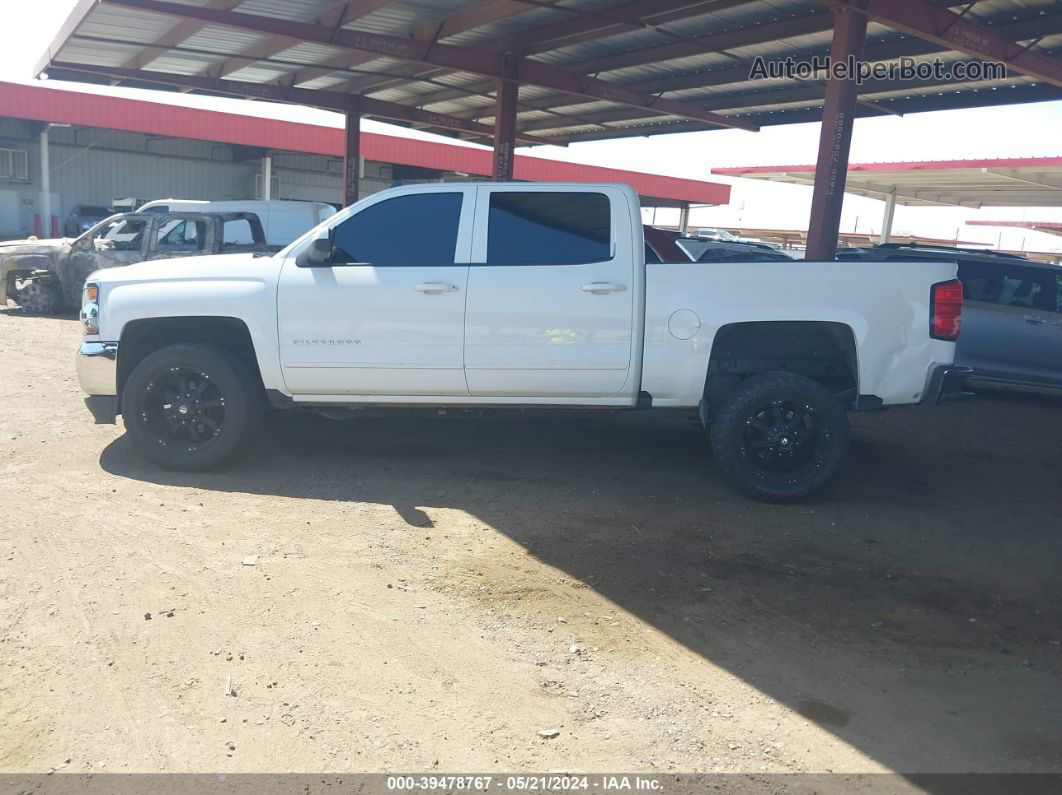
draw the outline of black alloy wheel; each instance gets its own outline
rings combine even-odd
[[[821,489],[837,472],[847,451],[849,427],[845,410],[830,391],[810,378],[789,371],[775,371],[748,377],[726,396],[712,419],[710,437],[713,454],[721,470],[738,489],[759,500],[778,503],[797,501]]]
[[[126,428],[136,447],[145,456],[166,469],[193,471],[213,468],[232,455],[257,426],[265,411],[266,403],[259,379],[246,362],[226,349],[207,343],[169,345],[150,354],[138,363],[126,381],[121,398],[121,411]]]

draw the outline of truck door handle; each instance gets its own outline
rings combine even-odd
[[[594,294],[600,295],[617,292],[622,292],[627,290],[627,286],[623,284],[604,282],[592,282],[582,286],[582,291]]]
[[[422,293],[429,294],[439,294],[458,291],[458,285],[443,283],[422,283],[415,286],[415,290]]]
[[[1038,325],[1046,323],[1046,320],[1037,316],[1029,315],[1024,315],[1023,318],[1027,323]]]

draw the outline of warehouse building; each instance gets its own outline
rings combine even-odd
[[[0,83],[0,238],[20,237],[29,234],[62,233],[66,216],[78,206],[123,207],[159,197],[214,200],[261,198],[341,202],[343,178],[344,129],[22,84]],[[491,173],[490,150],[362,132],[359,190],[362,196],[399,183],[487,178]],[[536,181],[623,182],[633,185],[649,207],[678,207],[686,219],[689,206],[727,204],[730,190],[727,185],[518,156],[514,178]]]

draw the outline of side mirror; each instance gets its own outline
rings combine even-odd
[[[295,258],[297,267],[329,267],[331,263],[333,247],[330,237],[314,239],[309,246]]]

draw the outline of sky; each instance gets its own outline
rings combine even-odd
[[[563,147],[537,147],[517,153],[572,162],[641,171],[732,184],[730,205],[692,210],[690,226],[731,226],[802,229],[807,227],[812,188],[760,182],[711,175],[711,168],[814,163],[817,154],[819,123],[767,127],[756,133],[728,130],[581,143]],[[851,153],[852,163],[953,159],[1062,156],[1062,101],[1032,104],[859,119],[855,123]],[[897,206],[893,232],[911,233],[1016,249],[1043,251],[1062,251],[1062,237],[1027,230],[965,225],[968,219],[1062,221],[1062,208],[920,208]],[[36,0],[31,4],[7,0],[3,12],[6,34],[0,53],[0,81],[32,82],[34,68],[77,0]],[[110,88],[46,80],[49,86],[111,94],[342,127],[342,116],[327,111],[246,100],[199,97],[163,92]],[[881,201],[848,195],[844,202],[841,231],[880,231],[884,208]],[[362,125],[366,131],[455,143],[452,139],[367,120]],[[676,223],[677,211],[660,210],[660,223]]]

